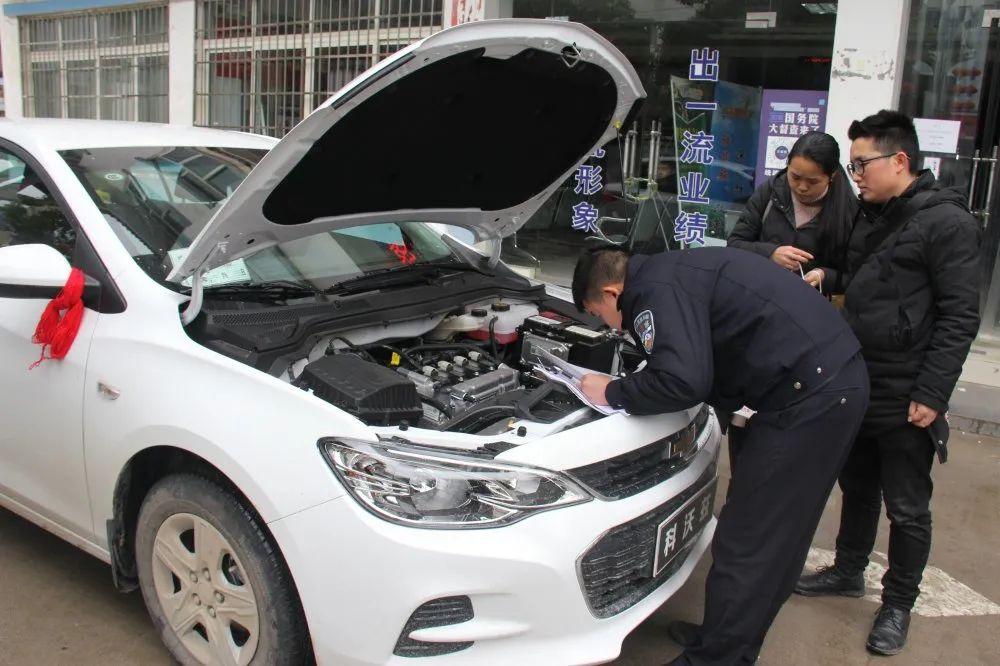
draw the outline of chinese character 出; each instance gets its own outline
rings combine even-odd
[[[679,182],[680,194],[678,201],[682,203],[701,204],[706,204],[710,203],[707,194],[711,181],[699,172],[693,171],[682,177]]]
[[[688,131],[684,131],[682,141],[683,152],[679,159],[683,163],[694,163],[707,165],[713,163],[713,158],[709,153],[713,149],[715,137],[702,131],[694,134]]]
[[[575,193],[589,196],[601,191],[603,184],[602,167],[593,165],[583,164],[578,167],[575,177],[577,184],[574,189]]]
[[[711,50],[706,47],[699,50],[695,49],[691,51],[691,58],[689,68],[689,80],[696,81],[718,81],[719,69],[719,50]]]
[[[597,230],[596,222],[598,217],[598,209],[584,200],[572,207],[573,214],[571,222],[573,230],[580,231],[593,232]]]
[[[700,245],[704,244],[704,236],[707,229],[708,216],[704,213],[688,212],[681,212],[675,220],[674,240],[689,245],[696,243]]]

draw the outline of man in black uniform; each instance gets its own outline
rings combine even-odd
[[[844,316],[860,341],[871,379],[871,405],[840,479],[843,502],[835,566],[802,577],[795,591],[805,595],[864,596],[863,573],[874,545],[883,497],[890,523],[888,569],[883,579],[882,603],[866,645],[871,652],[888,655],[899,653],[906,642],[910,615],[929,554],[931,535],[930,500],[933,486],[930,474],[935,448],[942,462],[946,459],[947,424],[943,416],[979,325],[979,226],[967,208],[963,193],[938,187],[932,172],[918,172],[919,146],[914,126],[909,117],[893,111],[882,111],[852,125],[848,133],[852,141],[850,171],[859,188],[865,214],[854,229],[848,252]]]
[[[676,412],[706,401],[720,413],[731,413],[745,405],[757,411],[746,426],[742,453],[736,463],[730,495],[720,514],[712,548],[714,562],[706,583],[706,609],[703,623],[675,664],[725,664],[754,663],[770,624],[790,593],[805,560],[813,533],[867,406],[869,383],[856,338],[836,311],[807,283],[763,257],[738,249],[707,248],[628,258],[621,250],[604,247],[584,253],[577,265],[572,286],[576,304],[618,330],[627,327],[648,362],[644,369],[614,381],[588,374],[582,387],[590,399],[623,408],[636,415]]]

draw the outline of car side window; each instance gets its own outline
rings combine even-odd
[[[72,262],[76,239],[76,231],[65,215],[45,184],[30,166],[9,151],[0,148],[0,246],[39,243],[48,245],[56,249]]]

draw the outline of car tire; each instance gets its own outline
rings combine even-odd
[[[249,663],[288,666],[311,663],[313,659],[307,627],[293,582],[282,557],[257,516],[232,491],[204,477],[192,474],[176,474],[162,479],[152,487],[141,505],[137,523],[136,553],[140,587],[153,624],[173,657],[183,665],[208,664],[244,665]]]

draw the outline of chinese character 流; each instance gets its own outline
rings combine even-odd
[[[689,164],[694,163],[707,165],[713,163],[713,158],[710,153],[714,146],[715,135],[705,134],[704,130],[694,134],[688,131],[684,131],[682,141],[683,152],[679,159],[683,163]]]

